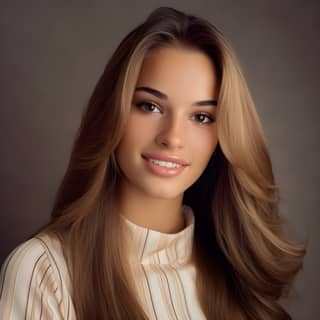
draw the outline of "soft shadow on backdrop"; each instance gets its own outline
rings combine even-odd
[[[310,238],[303,272],[299,275],[296,284],[296,298],[286,303],[294,319],[312,320],[320,318],[320,307],[318,302],[320,261],[319,256],[320,238],[318,213],[319,209],[320,153],[319,143],[320,131],[319,89],[320,77],[320,44],[318,40],[320,27],[320,5],[318,1],[283,0],[279,1],[228,0],[168,1],[50,1],[31,0],[27,2],[12,1],[0,4],[1,43],[0,58],[1,104],[0,115],[1,163],[0,167],[1,235],[0,264],[12,249],[48,220],[55,193],[66,167],[72,142],[80,122],[80,117],[91,92],[109,57],[122,38],[154,8],[165,5],[205,17],[223,31],[237,52],[264,128],[274,166],[276,180],[280,187],[282,197],[281,212],[290,223],[296,239]]]

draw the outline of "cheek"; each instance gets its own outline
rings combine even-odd
[[[190,140],[192,151],[193,156],[194,154],[193,161],[196,162],[202,166],[206,166],[209,160],[217,145],[218,141],[216,133],[212,133],[207,133],[200,136],[198,135],[194,135],[190,136]]]
[[[150,122],[146,121],[142,119],[138,116],[131,115],[127,123],[122,137],[120,143],[118,147],[118,155],[125,157],[136,150],[138,150],[149,144],[149,140],[151,139],[152,135],[152,130],[154,130],[154,126],[150,125]]]
[[[143,131],[143,126],[141,126],[137,120],[132,116],[130,116],[127,123],[122,136],[120,144],[127,144],[129,145],[135,141],[137,141],[137,138],[142,135]]]
[[[126,127],[124,135],[126,138],[126,140],[129,140],[133,142],[137,142],[141,141],[142,142],[148,140],[148,137],[152,136],[155,130],[156,125],[155,127],[156,122],[154,120],[150,119],[146,119],[146,117],[136,114],[132,114],[129,119],[127,124]]]

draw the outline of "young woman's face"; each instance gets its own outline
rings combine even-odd
[[[215,67],[209,58],[199,50],[172,47],[158,49],[147,56],[144,61],[138,79],[133,99],[131,112],[122,138],[116,152],[116,158],[123,175],[123,183],[127,188],[144,193],[152,197],[164,199],[172,199],[178,197],[200,177],[217,145],[217,136],[215,118],[216,113],[217,89],[217,81]]]

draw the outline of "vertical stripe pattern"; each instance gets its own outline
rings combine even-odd
[[[39,235],[19,245],[7,258],[3,264],[0,275],[0,319],[13,320],[72,320],[76,319],[70,296],[70,282],[69,277],[59,241],[44,235]]]
[[[137,225],[121,215],[125,230],[130,239],[128,251],[138,295],[143,308],[151,320],[202,320],[206,319],[202,311],[197,297],[195,284],[196,276],[196,271],[191,259],[192,252],[195,218],[191,208],[184,205],[183,210],[187,226],[181,231],[174,234],[163,233]],[[41,234],[23,243],[13,250],[2,266],[0,274],[0,319],[13,320],[46,320],[50,319],[59,320],[76,320],[73,304],[71,298],[71,288],[70,279],[60,243],[58,239]]]
[[[192,252],[195,220],[193,210],[184,204],[183,209],[183,213],[185,217],[186,227],[178,233],[169,234],[146,228],[136,224],[122,216],[129,239],[130,248],[128,248],[128,254],[132,261],[135,261],[134,268],[135,282],[138,289],[141,300],[150,319],[187,320],[195,319],[200,320],[206,319],[201,309],[197,296],[195,283],[196,275],[196,270],[191,260]],[[138,262],[135,258],[139,257]]]

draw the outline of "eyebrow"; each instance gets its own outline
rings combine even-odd
[[[160,99],[164,100],[168,100],[168,96],[162,92],[156,89],[149,87],[146,86],[136,87],[135,91],[144,91],[149,93],[155,96]],[[192,104],[192,105],[197,106],[217,106],[217,100],[203,100],[201,101],[197,101]]]

